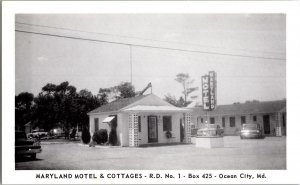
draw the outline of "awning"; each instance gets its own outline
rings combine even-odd
[[[102,122],[103,123],[108,123],[112,121],[115,117],[116,116],[109,116],[105,118]]]
[[[135,106],[124,110],[122,110],[128,112],[132,111],[141,112],[186,112],[191,111],[190,109],[174,107],[172,106],[149,106],[137,105],[139,106]]]

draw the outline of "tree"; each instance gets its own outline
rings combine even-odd
[[[136,95],[134,86],[131,83],[127,82],[121,82],[119,85],[115,86],[115,87],[119,93],[119,96],[116,96],[116,99],[128,98],[133,97]]]
[[[248,100],[244,102],[247,103],[259,103],[259,100],[254,100],[250,101],[252,100]]]
[[[79,91],[78,96],[80,97],[91,98],[93,96],[91,92],[86,89],[83,89]]]
[[[183,91],[182,92],[184,96],[184,102],[185,106],[186,106],[192,102],[187,100],[189,99],[188,98],[191,93],[199,89],[197,88],[199,87],[191,87],[192,83],[193,85],[194,80],[191,80],[189,74],[185,73],[179,73],[178,75],[177,73],[175,80],[181,84],[183,88]],[[193,96],[193,99],[197,98],[197,96]]]
[[[23,129],[24,125],[30,121],[32,116],[31,112],[32,110],[34,95],[30,93],[26,92],[23,92],[16,96],[15,97],[15,124],[16,128],[18,128]]]
[[[177,101],[177,98],[176,97],[169,94],[165,95],[165,96],[164,100],[175,106],[180,107],[185,107],[189,105],[192,101],[188,100],[191,93],[198,90],[198,87],[191,87],[192,83],[193,85],[194,80],[191,80],[189,74],[179,73],[178,75],[177,73],[175,80],[181,84],[183,88],[182,94],[183,92],[183,97],[181,96]],[[192,100],[197,98],[199,96],[191,96],[190,99]]]
[[[82,136],[82,141],[84,144],[88,144],[90,142],[91,138],[91,136],[89,131],[85,126],[82,131],[82,135],[81,138]]]
[[[109,100],[109,96],[111,92],[111,89],[109,88],[100,88],[97,96],[99,99],[100,100],[104,102],[108,102]]]
[[[79,123],[82,127],[87,127],[89,122],[89,118],[87,114],[89,112],[94,109],[107,103],[108,102],[104,99],[98,98],[97,96],[93,96],[91,92],[86,89],[82,89],[84,90],[79,91],[78,96],[76,99],[77,112],[78,116],[77,118]]]
[[[79,123],[78,120],[79,115],[77,111],[77,105],[76,99],[78,96],[76,92],[76,87],[72,86],[66,81],[61,83],[57,85],[49,83],[44,86],[41,93],[34,99],[35,104],[34,111],[34,121],[35,125],[45,129],[45,130],[49,130],[56,126],[61,126],[68,130],[71,127],[75,127]]]
[[[119,85],[108,88],[101,88],[99,89],[98,98],[103,101],[109,101],[109,102],[120,99],[134,97],[136,94],[134,86],[131,83],[127,82],[121,82]]]
[[[185,105],[183,97],[181,97],[177,100],[175,96],[173,96],[168,93],[167,96],[166,94],[164,100],[173,105],[177,107],[184,107]]]

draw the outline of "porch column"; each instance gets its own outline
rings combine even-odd
[[[276,136],[282,136],[282,125],[283,127],[282,122],[282,113],[278,112],[275,116],[276,125],[275,130],[276,130],[275,133]]]
[[[128,118],[130,119],[128,120],[129,126],[129,146],[131,147],[135,147],[139,146],[139,137],[138,133],[139,135],[138,128],[138,117],[136,113],[131,113]]]
[[[184,141],[186,143],[191,143],[191,114],[189,113],[185,113],[184,116],[185,120],[184,118],[185,122],[184,124],[185,128]]]

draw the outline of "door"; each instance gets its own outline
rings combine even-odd
[[[158,134],[157,121],[157,117],[155,116],[148,116],[148,141],[149,143],[154,142],[158,142]]]
[[[263,118],[264,133],[265,134],[270,134],[270,116],[268,115],[264,115]]]
[[[183,120],[184,119],[180,118],[180,142],[183,142],[184,140],[184,129]]]

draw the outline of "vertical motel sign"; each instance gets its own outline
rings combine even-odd
[[[216,106],[216,73],[213,71],[209,71],[209,74],[207,75],[202,76],[202,95],[203,109],[209,111],[214,110]]]

